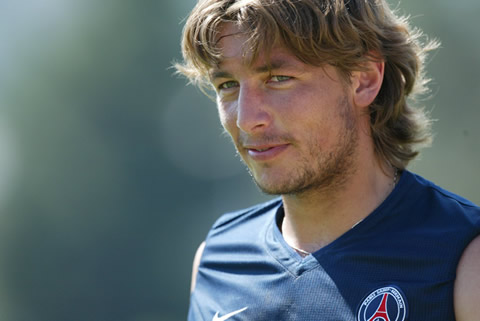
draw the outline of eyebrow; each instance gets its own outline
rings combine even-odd
[[[220,70],[214,70],[209,73],[210,80],[212,80],[212,81],[219,78],[232,78],[232,76],[230,73]]]
[[[254,72],[258,74],[270,72],[278,69],[287,67],[291,67],[294,65],[282,59],[275,59],[277,60],[273,60],[266,64],[254,68]],[[209,76],[212,81],[219,78],[233,78],[233,75],[231,73],[221,70],[214,70],[209,73]]]

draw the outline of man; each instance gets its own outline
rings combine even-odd
[[[433,42],[424,46],[403,20],[395,16],[383,0],[200,0],[187,21],[183,38],[184,63],[176,65],[179,71],[204,88],[208,82],[215,88],[220,119],[260,189],[267,193],[282,195],[279,199],[244,210],[224,215],[216,222],[195,257],[189,320],[310,320],[413,321],[438,320],[480,320],[480,209],[471,203],[406,170],[406,166],[418,153],[419,144],[430,141],[429,120],[421,110],[410,106],[406,99],[425,90],[422,66],[425,53],[436,46]]]

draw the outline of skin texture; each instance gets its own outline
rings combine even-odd
[[[239,153],[259,187],[267,192],[282,195],[285,208],[285,217],[282,228],[285,240],[294,247],[313,252],[333,241],[374,210],[391,192],[393,185],[393,168],[387,176],[376,158],[372,140],[369,134],[369,117],[367,108],[374,100],[380,88],[383,78],[383,63],[371,63],[367,66],[371,71],[355,72],[347,83],[333,66],[313,66],[304,64],[293,55],[280,46],[273,49],[269,58],[261,55],[250,65],[246,63],[245,36],[234,24],[225,24],[219,38],[223,56],[221,64],[210,72],[211,80],[217,91],[217,105],[222,124],[231,137]]]
[[[201,257],[203,253],[205,246],[205,242],[202,242],[196,252],[194,259],[192,272],[191,287],[191,291],[192,293],[194,289],[196,284],[196,280],[198,269],[200,263]]]
[[[480,320],[480,241],[480,237],[478,237],[471,242],[463,254],[457,269],[457,278],[455,282],[454,293],[454,303],[456,319],[458,321],[476,321]]]
[[[243,41],[242,36],[225,37],[222,42],[230,49],[225,51],[226,58],[221,67],[221,77],[212,78],[218,93],[217,100],[221,122],[231,137],[238,151],[258,185],[264,192],[271,194],[299,194],[312,189],[339,189],[354,169],[354,157],[357,140],[355,117],[348,96],[340,79],[333,67],[318,67],[311,70],[280,48],[276,49],[271,61],[276,68],[270,71],[265,68],[266,62],[263,58],[251,68],[247,69],[238,62],[243,58],[239,46]],[[269,156],[279,153],[278,158]]]
[[[365,71],[353,72],[348,82],[342,79],[334,67],[306,65],[280,46],[273,49],[269,57],[260,55],[251,65],[247,64],[248,53],[243,46],[246,39],[241,30],[233,24],[225,24],[220,32],[219,43],[224,57],[219,66],[210,72],[211,81],[217,91],[217,104],[221,122],[228,133],[258,186],[265,192],[282,195],[285,213],[284,219],[280,227],[285,241],[293,247],[309,252],[316,251],[332,242],[368,215],[383,202],[393,189],[394,169],[378,161],[370,134],[368,107],[375,99],[383,82],[384,62],[367,62]],[[459,263],[454,295],[457,320],[480,320],[480,272],[480,236],[467,249]],[[196,254],[192,279],[192,292],[204,245],[202,244]]]

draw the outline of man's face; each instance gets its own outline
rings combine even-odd
[[[336,69],[330,66],[318,67],[304,64],[282,47],[274,48],[268,61],[261,54],[252,65],[246,64],[244,46],[246,38],[234,24],[226,24],[222,30],[219,43],[224,57],[219,67],[210,72],[211,80],[217,91],[217,101],[220,119],[226,131],[230,134],[239,154],[247,166],[260,189],[269,194],[296,194],[316,188],[338,188],[355,169],[356,150],[358,139],[356,116],[352,107],[352,99],[347,86],[341,79]]]

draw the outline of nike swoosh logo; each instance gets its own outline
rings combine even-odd
[[[219,312],[216,313],[212,320],[213,321],[224,321],[246,310],[249,307],[244,307],[246,308],[243,308],[225,315],[221,317],[219,317]]]

